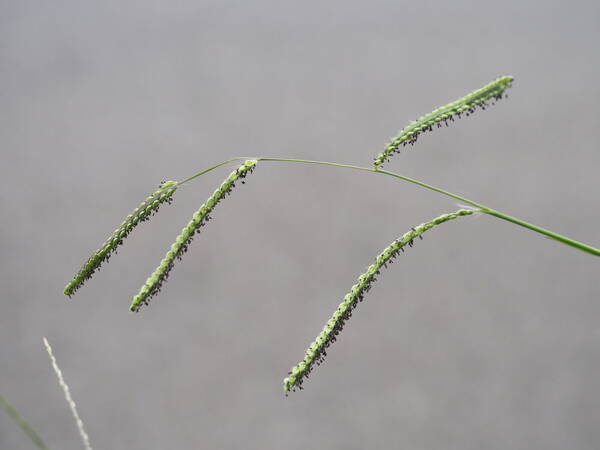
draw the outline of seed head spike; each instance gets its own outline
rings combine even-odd
[[[147,280],[138,293],[133,299],[130,307],[130,311],[137,312],[143,304],[147,305],[152,297],[159,293],[163,284],[167,280],[176,260],[181,260],[184,253],[186,253],[195,234],[211,219],[210,214],[219,202],[229,194],[235,185],[235,181],[245,178],[247,174],[252,172],[257,162],[256,160],[247,160],[239,168],[232,172],[226,180],[214,192],[193,216],[186,226],[183,229],[157,268]]]
[[[284,389],[286,393],[297,388],[301,388],[304,381],[309,375],[316,365],[320,365],[324,360],[327,354],[326,350],[336,339],[359,302],[363,300],[364,296],[370,289],[381,269],[402,251],[406,245],[412,246],[416,237],[433,228],[445,222],[464,216],[472,214],[477,211],[470,209],[461,209],[453,213],[442,215],[430,221],[413,228],[391,244],[378,255],[373,264],[368,267],[367,271],[360,276],[357,282],[346,295],[331,318],[325,325],[322,331],[308,349],[303,360],[291,369],[290,373],[284,380]]]
[[[172,197],[178,186],[177,182],[173,181],[165,181],[159,185],[159,188],[142,202],[119,226],[105,242],[86,262],[72,280],[64,289],[64,294],[70,297],[99,269],[104,262],[108,262],[111,256],[117,253],[118,246],[123,244],[124,240],[139,223],[148,221],[159,209],[163,203],[172,204]]]
[[[468,116],[474,113],[478,106],[485,110],[488,100],[500,100],[505,92],[511,85],[513,81],[513,76],[503,76],[481,88],[453,102],[439,108],[423,116],[402,129],[396,137],[391,140],[382,153],[376,157],[373,166],[374,168],[378,168],[394,154],[400,152],[400,148],[408,143],[412,145],[416,142],[419,136],[424,132],[432,130],[435,124],[438,128],[442,128],[442,122],[449,126],[448,120],[454,120],[454,116],[461,118],[463,111]]]

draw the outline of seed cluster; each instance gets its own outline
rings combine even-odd
[[[315,365],[320,365],[327,355],[327,348],[336,341],[346,322],[352,315],[353,311],[369,290],[382,269],[393,262],[406,245],[412,247],[416,238],[422,239],[422,234],[431,228],[453,219],[472,214],[477,211],[466,209],[461,209],[453,213],[442,215],[430,221],[413,228],[391,244],[376,258],[374,263],[368,267],[367,271],[358,278],[358,282],[351,289],[321,332],[307,350],[304,359],[290,371],[284,381],[284,389],[286,393],[297,388],[301,390],[304,379],[308,378]]]
[[[172,196],[178,187],[177,182],[171,181],[164,181],[159,186],[158,190],[145,199],[119,226],[105,242],[86,262],[68,285],[64,288],[64,294],[70,297],[100,268],[103,262],[108,262],[112,254],[117,252],[118,246],[123,244],[124,240],[135,227],[140,223],[149,220],[159,209],[163,203],[171,204],[173,200]]]
[[[252,173],[256,165],[257,160],[248,160],[229,175],[229,176],[213,194],[200,208],[193,216],[187,225],[182,231],[165,256],[158,267],[146,281],[138,293],[133,299],[130,307],[130,311],[137,312],[143,304],[147,305],[152,297],[159,293],[164,282],[168,279],[170,272],[174,265],[176,259],[181,260],[183,254],[187,252],[189,246],[195,234],[211,219],[210,214],[219,202],[228,195],[235,186],[235,182],[239,179],[243,180],[248,173]]]
[[[439,129],[442,125],[442,121],[447,127],[450,121],[454,121],[455,116],[460,119],[464,113],[467,117],[474,113],[478,107],[484,110],[490,105],[501,99],[514,80],[512,76],[504,76],[469,94],[451,103],[437,109],[423,116],[402,129],[396,137],[392,139],[383,152],[376,157],[374,163],[374,167],[376,168],[387,162],[394,153],[399,153],[401,148],[409,144],[413,146],[421,133],[434,130],[432,129],[436,124]]]

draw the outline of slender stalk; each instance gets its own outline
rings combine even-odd
[[[44,337],[43,342],[55,373],[59,382],[59,384],[63,391],[67,403],[71,410],[72,415],[75,420],[83,445],[86,450],[92,450],[88,435],[84,429],[84,425],[78,413],[76,405],[70,393],[69,387],[64,379],[61,369],[59,367],[50,345],[46,337]]]
[[[182,184],[192,180],[219,167],[220,167],[234,161],[238,161],[244,159],[244,160],[249,158],[234,157],[234,158],[229,159],[218,164],[214,166],[202,171],[191,176],[178,183],[178,184]]]
[[[464,203],[480,210],[481,212],[531,230],[579,250],[596,256],[600,256],[600,250],[591,246],[511,216],[474,201],[434,186],[415,179],[392,172],[376,168],[363,167],[354,165],[312,160],[281,158],[255,157],[251,158],[247,157],[234,157],[195,174],[178,183],[180,185],[192,180],[221,166],[231,162],[249,159],[253,159],[260,161],[285,162],[322,165],[363,171],[377,173],[393,177],[422,187],[444,195]]]
[[[537,232],[557,241],[596,256],[600,256],[600,250],[564,236],[538,226],[534,225],[513,217],[491,209],[485,208],[487,209],[482,209],[482,212],[502,219]]]
[[[48,448],[43,441],[39,436],[33,429],[29,424],[7,400],[0,394],[0,406],[5,409],[7,413],[13,420],[23,431],[39,449],[48,450]]]

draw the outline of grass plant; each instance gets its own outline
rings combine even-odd
[[[410,183],[456,200],[467,207],[452,213],[443,215],[415,227],[396,240],[377,257],[372,265],[362,274],[316,339],[308,348],[303,360],[293,368],[284,381],[284,392],[301,388],[304,381],[316,364],[320,364],[326,355],[327,349],[336,339],[355,308],[374,283],[382,268],[387,266],[407,246],[412,247],[414,240],[430,229],[450,220],[476,213],[488,215],[514,224],[550,238],[565,245],[594,256],[600,256],[599,249],[512,216],[483,204],[425,182],[382,169],[382,164],[407,144],[414,144],[419,136],[426,131],[431,131],[435,126],[448,125],[457,117],[472,114],[478,108],[485,110],[487,106],[506,95],[506,90],[512,85],[513,77],[504,75],[475,91],[427,114],[405,127],[385,148],[376,158],[372,167],[366,167],[336,162],[270,157],[235,157],[228,159],[177,182],[168,182],[162,185],[135,210],[125,220],[106,242],[84,265],[65,289],[65,294],[71,296],[99,268],[100,264],[107,261],[116,248],[138,223],[146,220],[157,211],[161,203],[170,202],[176,189],[207,173],[231,163],[242,161],[242,165],[233,171],[192,217],[170,248],[159,265],[142,286],[138,294],[134,296],[129,310],[137,311],[160,291],[175,263],[188,249],[194,236],[209,220],[217,204],[230,193],[238,180],[244,183],[244,179],[257,165],[270,162],[321,165],[345,169],[363,171]]]

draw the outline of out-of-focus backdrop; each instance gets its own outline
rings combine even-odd
[[[129,302],[198,206],[234,167],[217,170],[177,191],[175,204],[135,231],[113,259],[69,301],[61,292],[74,273],[131,209],[164,179],[179,179],[235,155],[297,157],[368,165],[389,139],[408,122],[507,73],[516,77],[507,101],[422,137],[417,146],[394,158],[385,168],[426,181],[590,244],[600,247],[600,101],[600,3],[591,1],[418,1],[235,2],[227,1],[9,1],[0,2],[0,209],[0,390],[55,450],[81,448],[76,429],[43,349],[42,335],[51,341],[96,449],[504,449],[594,449],[600,441],[600,260],[491,217],[463,218],[430,232],[383,274],[303,391],[284,397],[281,382],[355,281],[380,250],[412,226],[458,207],[452,200],[391,178],[325,167],[265,163],[216,210],[213,219],[175,270],[160,296],[138,314],[128,313]],[[0,449],[31,449],[26,436],[0,410]]]

